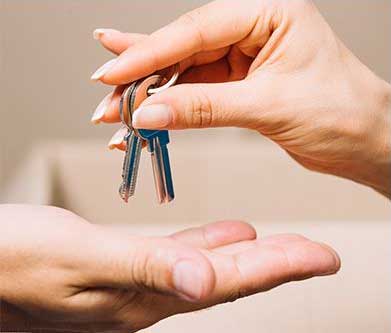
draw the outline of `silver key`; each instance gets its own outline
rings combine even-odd
[[[142,147],[142,139],[136,136],[133,131],[129,132],[125,138],[126,144],[126,150],[123,167],[122,182],[119,189],[119,193],[122,199],[127,203],[130,197],[134,195],[137,181],[138,172],[141,153]]]
[[[174,191],[167,145],[169,142],[169,138],[168,131],[155,130],[135,129],[135,134],[140,137],[148,143],[148,149],[151,155],[152,166],[153,170],[156,191],[159,203],[168,203],[174,199]],[[154,75],[142,80],[138,81],[134,94],[135,100],[135,104],[129,109],[132,113],[140,103],[148,97],[148,93],[152,86],[157,86],[162,82],[162,77],[158,75]]]
[[[159,203],[167,203],[173,200],[175,196],[174,191],[171,169],[167,145],[169,142],[169,136],[168,131],[159,131],[152,133],[154,131],[143,130],[139,130],[139,133],[144,139],[148,141],[148,151],[150,152],[155,182],[156,191]]]
[[[119,189],[119,193],[122,199],[127,203],[130,197],[134,195],[137,181],[138,172],[142,146],[142,139],[136,135],[131,125],[131,109],[133,105],[134,96],[137,86],[136,84],[131,84],[124,92],[121,98],[120,105],[120,116],[123,123],[128,129],[128,131],[124,138],[126,145],[126,150],[123,164],[122,175],[122,182]]]
[[[154,75],[138,81],[130,85],[124,92],[121,98],[120,105],[120,116],[123,123],[128,129],[128,133],[124,137],[126,144],[126,151],[123,165],[122,182],[119,191],[122,199],[127,202],[130,197],[134,195],[137,179],[139,165],[143,142],[147,141],[151,155],[153,169],[155,182],[159,203],[166,203],[174,199],[174,194],[172,178],[167,146],[169,139],[167,131],[159,131],[139,130],[132,128],[132,114],[150,94],[157,93],[175,84],[178,77],[178,64],[172,68],[174,73],[170,80],[161,86],[164,79],[162,75]],[[140,135],[141,131],[145,136]]]

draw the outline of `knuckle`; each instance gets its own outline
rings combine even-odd
[[[250,295],[250,290],[246,290],[245,287],[244,278],[237,263],[235,263],[232,268],[232,273],[234,278],[236,276],[233,281],[234,281],[231,287],[223,296],[223,301],[226,302],[234,302],[237,300],[247,296]]]
[[[201,28],[202,16],[203,16],[202,11],[199,7],[198,9],[193,10],[182,15],[178,20],[180,24],[182,24],[190,30],[193,36],[192,37],[196,41],[197,49],[200,51],[204,49],[203,44],[204,46],[204,39],[202,27]]]
[[[189,109],[187,123],[192,127],[201,128],[210,127],[213,122],[213,106],[211,101],[208,95],[202,87],[198,87],[194,94],[194,98],[192,98]]]
[[[137,289],[143,291],[147,290],[150,291],[161,292],[168,287],[171,274],[169,268],[167,261],[163,260],[167,252],[167,248],[171,247],[173,243],[172,239],[167,238],[165,239],[161,238],[159,241],[148,244],[144,243],[134,254],[131,267],[131,272],[130,272],[132,281]]]
[[[147,253],[141,253],[136,255],[132,266],[131,273],[132,279],[136,287],[141,290],[150,289],[154,289],[153,272],[151,255]]]
[[[223,303],[232,303],[246,296],[244,292],[239,288],[236,288],[232,290],[224,296]]]

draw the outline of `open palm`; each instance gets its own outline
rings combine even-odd
[[[246,223],[234,221],[217,222],[203,227],[190,229],[165,237],[146,238],[133,236],[127,229],[107,226],[96,226],[67,211],[50,207],[1,205],[0,210],[0,263],[1,330],[11,331],[48,329],[88,331],[127,330],[135,331],[149,326],[164,318],[175,314],[201,309],[267,290],[286,282],[335,273],[339,268],[340,262],[336,253],[329,247],[297,235],[277,235],[260,239],[253,228]]]

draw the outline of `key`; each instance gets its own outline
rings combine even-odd
[[[142,139],[136,136],[133,131],[129,132],[125,138],[126,144],[126,151],[124,160],[122,178],[122,182],[120,186],[119,191],[121,198],[127,203],[130,197],[134,196],[137,180],[138,172],[141,153],[142,147]]]
[[[125,136],[126,146],[126,150],[123,167],[122,178],[122,182],[120,186],[119,191],[121,198],[127,203],[130,197],[134,195],[138,176],[139,165],[141,156],[143,139],[138,135],[138,131],[132,127],[132,113],[140,104],[144,99],[148,97],[147,90],[152,86],[159,85],[163,77],[155,75],[146,79],[137,81],[130,85],[124,92],[121,98],[119,108],[121,120],[128,128],[129,131],[127,136]]]
[[[126,145],[126,149],[122,171],[122,181],[119,189],[119,193],[122,199],[127,203],[130,197],[134,195],[137,181],[138,172],[142,146],[142,139],[136,135],[131,125],[131,109],[133,105],[134,97],[133,99],[138,84],[131,84],[124,92],[121,98],[119,107],[121,120],[128,129],[128,131],[124,138]]]
[[[119,111],[122,123],[129,129],[124,138],[126,145],[126,150],[123,164],[122,177],[122,182],[119,189],[120,196],[126,202],[134,195],[135,191],[142,148],[144,142],[148,142],[148,149],[151,154],[152,164],[155,182],[159,203],[165,203],[174,199],[174,194],[170,163],[167,146],[169,139],[168,131],[159,131],[139,130],[132,128],[132,114],[150,94],[157,93],[175,84],[179,74],[179,68],[177,64],[173,67],[174,73],[170,80],[166,81],[162,75],[153,75],[144,79],[139,80],[133,83],[126,89],[121,97]]]
[[[126,142],[126,149],[123,166],[122,177],[122,182],[119,189],[119,193],[122,199],[127,203],[130,197],[132,197],[135,193],[138,175],[139,166],[142,149],[142,144],[144,140],[138,135],[138,131],[132,127],[132,113],[140,104],[144,99],[148,97],[147,91],[150,87],[159,85],[162,81],[162,77],[158,75],[154,75],[143,80],[140,80],[133,83],[126,89],[121,97],[119,108],[120,117],[123,124],[128,128],[128,132],[124,139]]]
[[[135,134],[140,137],[148,143],[148,151],[150,151],[156,191],[159,204],[160,203],[168,203],[174,199],[174,190],[171,169],[167,145],[169,142],[169,136],[168,131],[138,129],[134,129]],[[158,75],[154,75],[138,82],[134,94],[134,104],[130,107],[131,113],[136,110],[139,105],[148,97],[148,92],[151,87],[159,86],[164,79]]]
[[[169,134],[167,130],[155,131],[139,129],[139,135],[148,142],[148,151],[150,152],[157,196],[159,204],[167,203],[173,200],[175,196],[170,163],[167,146],[169,142]]]

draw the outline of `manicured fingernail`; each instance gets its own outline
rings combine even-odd
[[[91,77],[91,80],[94,81],[99,81],[114,65],[117,60],[116,58],[107,62],[99,68],[98,69]]]
[[[335,250],[325,243],[319,242],[320,247],[321,246],[332,255],[334,263],[333,267],[327,272],[323,275],[329,275],[337,273],[340,270],[341,266],[341,260],[337,252],[335,252]]]
[[[94,124],[99,124],[105,113],[106,112],[111,101],[112,95],[112,93],[110,93],[100,102],[95,111],[91,119],[91,122]]]
[[[172,120],[172,113],[171,109],[168,105],[160,104],[154,104],[150,105],[142,106],[134,112],[133,117],[132,125],[136,128],[142,128],[157,129],[166,127],[171,124]]]
[[[96,40],[100,40],[100,39],[108,30],[109,29],[98,28],[93,31],[93,38]]]
[[[128,129],[124,126],[123,126],[115,133],[109,142],[108,147],[111,151],[112,150],[118,147],[124,140],[124,138],[127,133]]]
[[[186,259],[177,262],[174,268],[173,273],[173,280],[174,286],[179,295],[188,300],[193,301],[198,300],[201,298],[203,291],[203,285],[204,277],[196,262]]]

